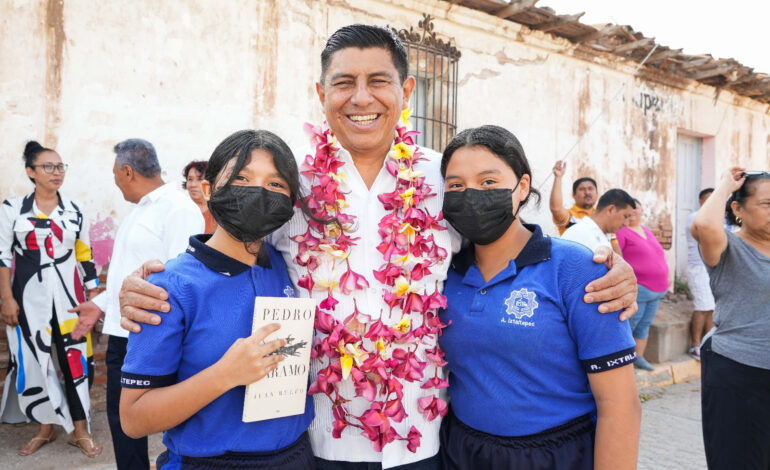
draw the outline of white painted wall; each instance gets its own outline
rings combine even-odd
[[[713,138],[713,168],[707,168],[706,182],[734,163],[754,168],[770,168],[770,118],[768,106],[693,82],[652,77],[669,85],[632,76],[636,63],[623,63],[543,33],[439,0],[310,0],[217,2],[206,0],[185,2],[64,0],[57,11],[56,0],[0,0],[0,199],[30,191],[20,158],[25,141],[33,138],[56,148],[70,167],[63,191],[82,203],[88,217],[101,229],[95,235],[109,241],[111,221],[118,223],[130,209],[112,182],[113,144],[128,137],[142,137],[155,143],[168,180],[177,179],[186,161],[208,157],[216,144],[230,132],[247,127],[267,128],[284,137],[296,151],[305,151],[301,122],[322,119],[313,84],[321,71],[319,55],[328,35],[344,24],[364,22],[401,27],[415,26],[425,12],[435,17],[435,30],[461,49],[458,112],[459,129],[493,122],[512,130],[522,141],[533,167],[536,185],[545,180],[552,166],[585,134],[569,157],[568,180],[586,174],[596,177],[602,190],[623,186],[645,204],[651,222],[674,212],[676,136],[681,130]],[[542,188],[544,199],[540,209],[530,208],[523,215],[553,231],[547,207],[551,181]],[[565,181],[564,192],[568,199],[571,189]],[[60,59],[56,54],[56,44],[62,44]]]

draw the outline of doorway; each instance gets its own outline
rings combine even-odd
[[[703,138],[679,134],[677,144],[676,194],[676,276],[684,278],[687,265],[687,240],[685,231],[687,226],[687,220],[691,213],[698,210],[698,193],[701,188],[702,170]]]

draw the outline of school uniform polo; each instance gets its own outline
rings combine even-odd
[[[635,359],[634,342],[627,322],[618,320],[619,312],[600,314],[595,304],[586,304],[583,300],[585,285],[607,273],[606,266],[592,262],[592,252],[580,244],[544,236],[538,225],[524,225],[533,233],[520,254],[501,272],[486,283],[474,261],[472,247],[454,258],[445,289],[449,307],[442,313],[442,321],[451,323],[439,340],[448,360],[451,403],[454,414],[464,423],[475,429],[498,436],[522,436],[535,434],[562,425],[587,414],[595,415],[596,407],[586,374],[601,372],[632,363]]]
[[[190,237],[190,245],[185,253],[167,263],[164,271],[150,276],[148,280],[168,291],[171,310],[163,314],[160,325],[144,325],[141,333],[130,333],[126,358],[122,370],[122,386],[126,388],[155,388],[169,386],[185,380],[217,362],[237,339],[251,336],[255,296],[294,297],[294,292],[283,259],[271,245],[264,244],[260,252],[260,264],[250,267],[204,244],[210,235]],[[306,400],[305,412],[299,415],[249,423],[242,422],[245,386],[238,386],[222,395],[184,422],[165,432],[163,441],[173,455],[195,457],[218,456],[228,452],[251,453],[270,453],[292,445],[306,431],[313,417],[312,400]]]

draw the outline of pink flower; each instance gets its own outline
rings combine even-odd
[[[389,379],[390,375],[387,369],[390,365],[385,361],[377,354],[372,354],[365,360],[361,367],[362,371],[363,370],[371,371],[378,375],[381,379],[385,380]]]
[[[425,351],[426,358],[432,362],[439,367],[445,366],[447,363],[445,359],[445,354],[442,349],[438,346],[434,347]]]
[[[399,380],[391,378],[391,379],[384,380],[382,386],[383,390],[383,394],[388,398],[391,394],[395,394],[398,399],[403,399],[403,384]]]
[[[397,190],[390,193],[385,193],[378,195],[378,199],[383,205],[386,210],[393,210],[398,207],[401,207],[402,203],[402,200],[400,196],[401,192]]]
[[[323,393],[330,396],[334,388],[333,384],[338,383],[341,379],[341,370],[338,362],[334,362],[319,372],[317,376],[317,380],[309,386],[308,393],[310,396],[318,393]]]
[[[426,309],[431,310],[439,308],[447,308],[447,303],[446,298],[437,288],[432,294],[428,295],[426,299],[425,298]]]
[[[413,425],[410,430],[406,439],[404,439],[408,441],[407,447],[412,453],[416,452],[416,449],[420,446],[420,442],[421,434]]]
[[[434,388],[438,389],[445,388],[449,386],[448,381],[445,379],[437,378],[439,377],[435,376],[426,382],[420,387],[424,389]]]
[[[385,406],[384,411],[385,415],[391,419],[395,422],[401,422],[407,415],[400,399],[396,398],[387,402]]]
[[[347,295],[351,294],[355,290],[368,288],[369,284],[365,277],[352,271],[349,267],[348,269],[341,277],[339,282],[342,293]]]
[[[398,365],[391,371],[395,376],[411,382],[419,380],[423,378],[423,371],[428,363],[418,360],[413,352],[408,352],[399,348],[393,350],[393,358],[398,361]]]
[[[312,274],[309,273],[299,278],[297,282],[298,287],[303,288],[310,292],[311,291],[313,290],[314,283]]]
[[[411,279],[416,280],[420,280],[426,275],[432,274],[429,268],[432,264],[430,260],[426,260],[421,263],[416,264],[413,268],[411,274]]]
[[[346,418],[346,412],[342,406],[334,406],[333,409],[333,415],[335,419],[333,426],[332,435],[335,438],[340,438],[343,430],[350,424]]]
[[[392,328],[384,324],[380,318],[375,323],[371,325],[368,331],[365,336],[367,338],[374,342],[379,338],[381,338],[387,342],[391,341],[396,337]]]
[[[370,379],[364,376],[360,380],[354,381],[354,385],[356,392],[356,396],[361,396],[372,402],[376,398],[377,389],[374,383]]]
[[[432,421],[439,416],[445,416],[448,411],[446,402],[438,397],[430,395],[432,396],[421,397],[418,401],[418,408],[428,421]]]
[[[395,282],[395,279],[403,275],[403,274],[400,268],[392,264],[388,263],[379,270],[373,271],[373,274],[377,280],[383,284],[390,286],[394,286]]]
[[[335,310],[335,306],[340,302],[334,298],[330,292],[327,296],[328,297],[321,302],[320,302],[319,306],[321,309],[328,310]]]
[[[333,316],[323,311],[316,307],[316,313],[314,323],[314,328],[318,331],[322,333],[327,334],[331,333],[335,326],[337,322],[333,317]]]

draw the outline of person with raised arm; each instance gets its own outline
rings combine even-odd
[[[692,222],[691,231],[698,243],[700,254],[708,272],[715,303],[713,318],[714,327],[700,346],[701,368],[702,420],[706,457],[709,470],[743,469],[748,470],[767,470],[770,466],[770,337],[770,171],[750,171],[735,166],[724,173],[711,195],[703,204]],[[735,233],[724,226],[725,207],[728,202],[731,210],[728,214],[731,223],[741,228]]]

